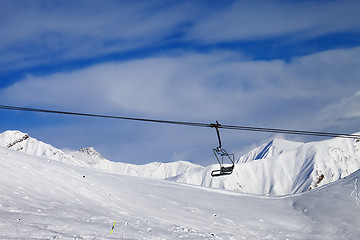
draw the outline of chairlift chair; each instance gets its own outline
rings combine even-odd
[[[219,146],[213,150],[215,156],[220,165],[220,169],[211,171],[211,176],[214,177],[226,175],[230,175],[232,173],[235,166],[235,161],[234,154],[230,154],[226,152],[226,150],[221,148],[221,141],[220,137],[219,128],[220,124],[216,120],[216,124],[212,124],[212,126],[210,126],[215,128],[217,133],[219,144]],[[226,166],[223,161],[230,161],[232,165],[227,164]]]

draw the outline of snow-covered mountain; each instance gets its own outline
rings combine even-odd
[[[32,138],[28,134],[17,131],[6,131],[0,134],[0,146],[17,151],[23,152],[33,156],[37,156],[46,158],[50,160],[53,160],[67,163],[82,166],[86,165],[84,162],[80,161],[58,149],[50,145]]]
[[[280,139],[275,139],[266,144],[254,149],[240,158],[237,162],[233,174],[222,177],[211,178],[211,171],[219,168],[218,164],[205,167],[182,161],[167,163],[155,162],[143,165],[130,164],[110,161],[106,159],[93,148],[83,148],[78,151],[66,153],[49,145],[32,138],[27,134],[16,131],[6,131],[0,135],[0,146],[19,151],[35,156],[39,156],[76,165],[89,167],[127,175],[170,180],[182,183],[262,195],[284,195],[303,192],[340,179],[360,169],[360,140],[337,138],[323,141],[306,143],[293,142]]]
[[[143,165],[139,165],[117,162],[113,162],[106,159],[92,147],[88,148],[81,148],[79,151],[65,152],[50,145],[37,140],[37,139],[31,137],[27,134],[19,131],[6,131],[0,134],[0,146],[29,154],[33,156],[38,156],[53,160],[64,162],[70,164],[90,167],[128,175],[163,179],[172,177],[183,173],[201,168],[201,166],[188,162],[182,161],[166,163],[155,162]]]
[[[241,157],[236,165],[233,173],[227,176],[214,178],[210,176],[211,171],[219,167],[215,165],[176,176],[170,179],[178,182],[197,185],[214,188],[218,188],[263,195],[283,195],[302,192],[309,190],[340,179],[360,169],[360,140],[336,138],[329,140],[305,143],[296,143],[280,139],[276,139],[253,150]]]
[[[250,161],[263,159],[272,157],[281,154],[285,151],[288,151],[299,147],[305,143],[298,142],[294,142],[286,140],[280,139],[273,139],[273,140],[258,147],[252,150],[246,154],[240,157],[237,163],[245,163]]]
[[[34,156],[0,146],[0,239],[125,239],[216,239],[220,240],[241,239],[357,239],[360,234],[360,223],[358,199],[359,195],[358,188],[360,175],[358,171],[343,179],[319,188],[315,191],[278,198],[257,196],[215,189],[211,189],[154,179],[122,175],[88,167],[77,166],[57,161],[48,161],[42,157]]]
[[[100,162],[105,160],[105,158],[98,152],[92,147],[88,147],[90,148],[82,148],[77,151],[72,151],[67,153],[75,158],[80,160],[90,166],[94,166],[98,164]]]
[[[68,152],[72,155],[77,159],[79,159],[85,162],[94,168],[100,169],[123,174],[135,176],[146,177],[160,179],[164,179],[179,175],[186,172],[203,168],[198,165],[189,162],[183,161],[172,162],[168,163],[154,162],[148,164],[140,165],[131,164],[119,162],[113,162],[108,160],[101,156],[95,149],[90,147],[91,148],[83,148],[78,151],[74,152]]]

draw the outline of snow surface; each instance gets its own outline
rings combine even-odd
[[[360,177],[360,170],[346,178],[305,193],[282,197],[264,197],[216,189],[205,188],[156,179],[136,177],[107,172],[97,169],[73,165],[58,161],[51,161],[45,158],[31,155],[0,146],[0,239],[227,239],[356,239],[360,234],[360,207],[351,195],[356,179]],[[116,223],[112,234],[111,229],[116,219]]]

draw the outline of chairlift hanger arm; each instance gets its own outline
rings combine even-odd
[[[217,149],[218,149],[220,150],[222,145],[221,142],[220,134],[219,131],[219,127],[221,126],[218,122],[217,120],[216,123],[217,124],[211,124],[211,127],[216,129],[218,139],[219,145]]]

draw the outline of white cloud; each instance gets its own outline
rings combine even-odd
[[[72,72],[59,73],[47,76],[31,76],[1,91],[0,100],[11,105],[27,105],[95,112],[125,113],[166,118],[179,118],[189,120],[201,120],[214,119],[253,124],[279,125],[283,123],[292,128],[328,104],[338,100],[360,88],[359,59],[360,47],[347,50],[333,50],[294,59],[288,63],[279,60],[267,61],[251,61],[227,52],[216,52],[209,54],[188,54],[151,58],[119,63],[107,63]]]
[[[360,132],[360,127],[359,123],[360,119],[360,93],[358,92],[354,94],[343,98],[322,108],[319,112],[315,117],[316,124],[320,127],[321,126],[325,126],[329,129],[337,130],[341,129],[344,131],[348,131],[348,133]]]

